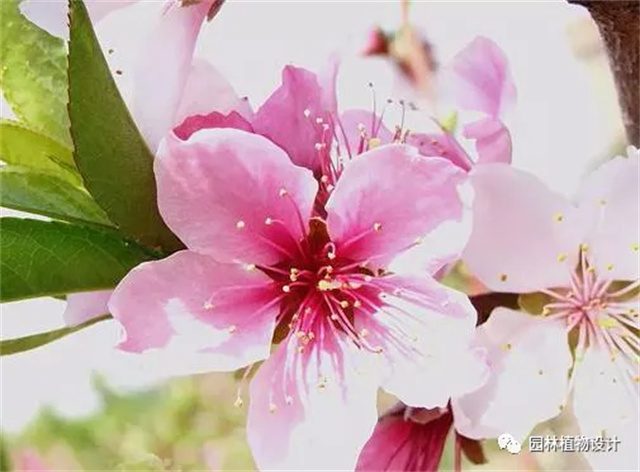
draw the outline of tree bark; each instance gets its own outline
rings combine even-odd
[[[609,62],[615,81],[624,124],[629,144],[640,147],[640,81],[639,77],[640,61],[640,1],[598,0],[568,0],[569,3],[581,5],[587,8],[596,24],[603,39]]]

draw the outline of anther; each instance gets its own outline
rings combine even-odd
[[[512,349],[512,344],[510,343],[506,343],[501,347],[505,350],[507,350],[507,351]]]
[[[244,403],[241,397],[239,396],[237,396],[236,401],[235,399],[234,405],[236,408],[240,408],[242,407]]]
[[[562,253],[557,256],[557,260],[558,262],[562,262],[566,261],[566,260],[568,256],[566,253]]]
[[[369,335],[369,331],[365,328],[363,328],[360,332],[360,337],[364,338]]]
[[[370,149],[374,149],[380,146],[381,145],[381,141],[379,138],[375,137],[370,139],[369,140],[369,147]]]
[[[355,308],[359,308],[363,305],[362,304],[360,300],[355,300],[357,301],[354,301],[353,305]]]
[[[606,265],[606,270],[611,271],[614,269],[614,265],[610,263]]]
[[[291,405],[293,402],[293,398],[290,396],[286,396],[285,398],[285,402],[287,405]]]
[[[285,188],[281,188],[279,191],[279,196],[282,197],[286,196],[288,193],[288,192]]]
[[[379,232],[382,228],[382,224],[378,222],[375,222],[373,226],[374,231]]]
[[[589,247],[588,244],[584,243],[583,242],[580,246],[580,250],[583,252],[587,252]]]
[[[269,405],[269,411],[272,415],[273,414],[277,411],[277,408],[275,404],[271,403]]]
[[[203,304],[203,308],[206,310],[209,310],[213,308],[214,306],[211,302],[207,301]]]
[[[321,124],[323,123],[323,119],[321,117],[317,117],[315,121],[316,121],[317,124]]]
[[[243,229],[245,226],[245,222],[241,220],[236,223],[236,228],[239,229]]]
[[[505,282],[507,279],[507,274],[502,273],[502,274],[499,275],[499,277],[500,281]]]
[[[305,109],[303,112],[304,116],[308,118],[311,114],[310,110],[309,109]]]
[[[264,222],[266,224],[264,225],[269,225],[273,224],[273,219],[269,217],[267,218],[266,218]]]
[[[250,271],[252,271],[256,269],[256,265],[254,264],[246,264],[245,266],[245,270]]]
[[[285,285],[282,287],[282,291],[286,293],[289,293],[291,291],[291,287],[289,285]]]
[[[561,213],[556,213],[554,216],[554,220],[557,222],[562,222],[564,218],[564,215]]]
[[[631,247],[632,251],[637,252],[639,251],[640,247],[640,245],[638,243],[634,243],[630,245],[632,246]]]
[[[348,308],[349,306],[349,302],[345,300],[341,301],[340,302],[340,306],[344,309]]]
[[[603,198],[599,200],[599,205],[604,206],[608,204],[607,200]]]
[[[327,184],[329,181],[329,177],[326,175],[322,175],[321,179],[320,179],[322,183]]]
[[[237,331],[237,326],[233,325],[232,325],[227,328],[229,329],[227,329],[230,334],[232,334]]]

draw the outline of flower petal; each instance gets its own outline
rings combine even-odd
[[[470,174],[475,196],[473,207],[473,230],[463,257],[473,273],[492,290],[523,292],[534,291],[555,286],[566,286],[570,280],[570,274],[577,262],[583,227],[576,209],[560,196],[551,192],[535,177],[525,172],[514,169],[504,164],[488,164],[477,168]]]
[[[373,354],[379,358],[386,376],[381,386],[409,406],[432,408],[446,406],[451,396],[462,394],[477,388],[482,384],[486,371],[482,357],[478,357],[469,347],[476,321],[476,312],[465,295],[446,287],[427,277],[389,276],[372,280],[370,284],[378,287],[381,307],[371,303],[368,315],[356,317],[358,330],[367,332],[366,339],[374,348],[381,348],[380,354]]]
[[[462,133],[465,138],[475,140],[475,144],[478,157],[475,164],[485,164],[494,162],[511,163],[512,147],[512,143],[510,133],[504,124],[500,121],[491,117],[488,117],[469,124],[465,126]]]
[[[638,423],[640,399],[638,376],[638,365],[630,362],[625,365],[623,356],[618,356],[615,361],[611,360],[607,349],[587,349],[582,362],[576,368],[574,387],[574,413],[582,434],[589,438],[603,437],[616,438],[621,440],[615,450],[593,451],[585,456],[595,470],[638,470]]]
[[[189,117],[173,130],[174,134],[182,140],[187,140],[195,133],[203,129],[230,128],[246,131],[252,133],[253,129],[250,123],[241,115],[234,111],[226,115],[216,112],[205,115],[194,115]]]
[[[590,221],[591,227],[587,240],[594,260],[592,261],[599,273],[609,275],[619,280],[637,280],[639,276],[639,242],[638,238],[639,216],[639,156],[630,149],[628,158],[618,157],[604,164],[585,181],[580,194],[580,209]]]
[[[297,243],[303,236],[317,189],[317,183],[309,171],[294,165],[282,150],[263,137],[233,129],[205,129],[197,132],[185,142],[172,135],[168,136],[159,149],[155,164],[160,212],[169,226],[190,249],[211,255],[220,262],[243,262],[251,264],[269,264],[277,262],[297,248]]]
[[[196,59],[192,63],[188,78],[180,101],[180,105],[173,123],[181,123],[190,116],[207,114],[215,111],[225,115],[235,111],[248,121],[254,116],[247,98],[240,98],[227,80],[207,61],[200,59]]]
[[[317,158],[316,143],[324,142],[329,146],[332,139],[332,124],[329,120],[327,113],[331,112],[331,103],[327,103],[326,94],[318,80],[316,74],[304,69],[291,66],[286,66],[282,74],[282,84],[266,101],[257,112],[253,124],[256,132],[268,138],[286,151],[290,158],[295,164],[315,171],[319,170],[320,163]],[[317,123],[316,119],[322,119],[329,129],[324,132],[322,123]]]
[[[326,206],[328,214],[327,222],[329,232],[340,253],[350,259],[380,264],[387,263],[402,252],[420,243],[420,238],[438,230],[443,223],[452,220],[460,220],[463,215],[463,203],[458,192],[459,186],[467,181],[465,173],[444,159],[421,157],[416,149],[405,145],[386,145],[363,154],[347,165]]]
[[[432,156],[445,158],[457,166],[466,171],[472,170],[473,162],[466,151],[457,141],[454,136],[444,131],[439,133],[414,133],[409,135],[407,139],[407,143],[416,147],[423,156]]]
[[[572,362],[565,327],[559,322],[533,317],[520,312],[498,307],[486,322],[477,329],[476,341],[478,346],[486,349],[489,361],[490,373],[488,382],[480,389],[452,401],[456,429],[465,436],[476,439],[496,437],[506,432],[510,433],[521,442],[537,424],[559,414],[565,402],[568,391],[568,372]]]
[[[107,305],[113,291],[111,290],[105,290],[99,291],[69,294],[67,297],[67,303],[63,317],[66,325],[70,327],[78,325],[95,317],[109,313]]]
[[[365,446],[359,458],[356,471],[437,471],[453,419],[451,413],[447,412],[425,424],[419,424],[405,418],[403,414],[385,415],[379,421],[372,436]]]
[[[248,416],[247,431],[249,443],[259,470],[307,470],[310,466],[317,470],[353,470],[361,449],[373,431],[377,417],[376,404],[377,384],[365,376],[359,376],[356,372],[347,349],[335,337],[329,343],[319,347],[314,343],[304,355],[297,353],[297,341],[292,337],[279,346],[276,351],[261,367],[251,383],[251,400]]]
[[[193,5],[181,6],[175,3],[171,4],[156,23],[139,53],[134,72],[134,86],[132,112],[137,125],[152,151],[155,152],[160,141],[173,125],[187,79],[191,70],[191,63],[197,37],[203,22],[214,0],[206,0]]]
[[[496,118],[502,115],[516,99],[516,90],[505,54],[493,41],[484,37],[477,37],[464,49],[457,54],[451,63],[443,73],[442,83],[446,91],[457,103],[461,108],[485,113]]]
[[[142,352],[153,349],[167,350],[177,356],[196,352],[207,358],[211,370],[230,371],[268,357],[278,309],[278,300],[269,284],[266,276],[258,271],[249,271],[239,265],[221,264],[206,256],[188,251],[181,251],[163,260],[145,263],[132,270],[117,287],[109,303],[110,312],[123,326],[126,337],[119,347],[125,351]],[[182,362],[182,357],[175,357],[171,362],[176,363]]]

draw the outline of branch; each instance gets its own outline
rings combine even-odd
[[[570,3],[581,5],[586,8],[597,25],[604,42],[610,65],[615,81],[624,124],[629,143],[635,146],[640,146],[640,81],[639,76],[640,62],[640,1],[592,0],[566,0]]]

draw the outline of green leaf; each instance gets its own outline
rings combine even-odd
[[[8,472],[12,470],[12,467],[9,455],[9,453],[5,437],[0,436],[0,472]]]
[[[0,169],[0,205],[17,210],[33,213],[71,222],[83,222],[111,226],[110,222],[104,213],[91,198],[87,192],[55,176],[42,173],[31,172],[27,169],[8,166]]]
[[[34,349],[55,341],[70,334],[74,333],[97,323],[111,318],[111,315],[104,315],[91,319],[74,327],[62,328],[46,332],[28,336],[0,341],[0,355],[10,355]]]
[[[153,170],[153,157],[122,100],[99,45],[83,2],[71,0],[69,4],[70,15],[69,68],[69,107],[71,122],[71,131],[75,146],[75,159],[86,186],[96,201],[123,233],[148,246],[168,250],[176,250],[183,247],[179,240],[167,228],[158,211],[155,181]]]
[[[80,184],[81,180],[73,159],[73,153],[72,149],[43,134],[21,123],[8,120],[0,120],[0,159],[7,164],[30,168],[56,175],[75,184]]]
[[[0,5],[0,64],[0,86],[7,101],[11,106],[13,111],[21,120],[64,143],[71,143],[69,132],[69,120],[66,108],[67,96],[66,50],[64,41],[50,34],[33,24],[22,15],[19,8],[20,0],[1,0]]]
[[[64,223],[14,218],[1,218],[0,223],[0,251],[2,255],[0,262],[0,301],[4,302],[22,299],[112,288],[134,267],[143,262],[158,257],[136,243],[125,240],[114,231],[73,225]]]

